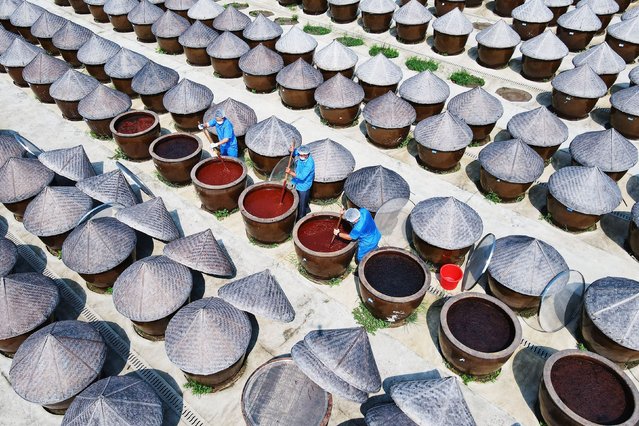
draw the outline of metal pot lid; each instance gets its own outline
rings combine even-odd
[[[494,252],[496,243],[496,237],[491,233],[489,233],[480,240],[478,244],[473,247],[469,253],[462,279],[462,291],[470,291],[479,281],[488,268]]]

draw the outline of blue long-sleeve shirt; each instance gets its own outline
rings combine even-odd
[[[376,248],[381,238],[381,234],[378,229],[369,211],[364,208],[359,208],[360,218],[353,227],[349,235],[352,240],[357,240],[358,242],[357,260],[358,262],[368,253]]]
[[[221,154],[227,156],[238,157],[238,148],[237,139],[235,135],[233,126],[231,122],[225,117],[222,123],[218,123],[214,118],[209,122],[209,126],[215,126],[216,132],[219,140],[221,141],[228,138],[230,140],[219,147]]]
[[[301,160],[297,161],[295,173],[297,174],[292,180],[292,182],[295,186],[298,191],[306,191],[310,190],[314,180],[315,172],[315,164],[313,159],[311,155],[305,160]],[[298,150],[296,148],[293,155],[298,156]]]

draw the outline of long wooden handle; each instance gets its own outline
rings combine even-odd
[[[211,136],[208,131],[207,128],[204,128],[203,131],[205,134],[211,145],[212,144],[214,143]],[[228,169],[222,157],[221,151],[218,146],[219,157],[224,168],[227,169]]]
[[[285,176],[282,185],[281,195],[280,200],[280,204],[282,204],[284,199],[288,177],[288,173],[285,173]],[[292,149],[289,156],[287,168],[288,169],[290,168],[293,156],[294,149],[295,144],[293,140],[292,147],[293,149]]]
[[[342,217],[342,213],[340,213],[337,224],[336,229],[338,229],[338,231],[341,224]],[[331,241],[329,245],[329,249],[331,247],[334,242],[337,235],[334,234]]]

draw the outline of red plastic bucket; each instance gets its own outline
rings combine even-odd
[[[444,264],[440,269],[440,284],[443,289],[448,290],[454,290],[463,276],[463,272],[461,268],[454,264]]]

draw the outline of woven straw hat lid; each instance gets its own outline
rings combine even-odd
[[[156,37],[165,38],[173,38],[178,37],[189,28],[190,24],[188,20],[169,9],[158,19],[152,24],[152,32]]]
[[[362,0],[359,7],[360,11],[367,13],[374,14],[384,14],[393,12],[398,6],[391,0]]]
[[[187,14],[190,19],[199,20],[209,20],[214,19],[222,13],[225,9],[219,4],[212,0],[198,0],[193,6],[189,8]]]
[[[26,1],[22,1],[19,5],[13,12],[10,16],[10,23],[17,27],[30,27],[34,24],[44,11],[43,8],[33,3]]]
[[[152,95],[165,92],[169,90],[177,84],[179,80],[179,76],[178,72],[168,67],[163,66],[149,60],[146,64],[133,78],[131,84],[133,90],[142,95]]]
[[[188,114],[206,110],[210,105],[214,97],[213,92],[207,87],[201,84],[192,81],[188,79],[182,79],[176,86],[167,91],[163,98],[163,103],[165,108],[172,113],[183,114]]]
[[[277,280],[271,273],[269,269],[262,271],[234,281],[224,285],[218,291],[219,297],[239,309],[263,317],[273,320],[288,323],[295,319],[295,311]]]
[[[454,8],[449,12],[435,20],[432,26],[434,30],[443,34],[455,36],[468,35],[473,31],[472,23],[468,20],[458,8]]]
[[[630,71],[629,76],[629,80],[636,85],[639,85],[639,66],[637,66]]]
[[[354,328],[332,329],[323,329],[310,331],[303,339],[306,346],[318,360],[342,380],[354,387],[368,393],[373,393],[379,391],[381,387],[381,379],[366,331],[361,327]]]
[[[249,23],[243,30],[243,37],[248,40],[256,41],[269,40],[279,37],[284,32],[281,26],[275,22],[270,20],[260,13],[259,13],[253,22]]]
[[[588,132],[579,135],[573,139],[569,147],[571,155],[575,161],[585,166],[596,166],[605,172],[619,172],[626,171],[631,168],[637,163],[638,157],[638,152],[636,147],[632,143],[613,128],[607,130]]]
[[[283,121],[276,116],[272,116],[250,127],[246,133],[245,140],[247,147],[256,153],[260,155],[272,157],[285,156],[289,155],[289,149],[293,140],[296,147],[301,146],[302,137],[298,130],[292,125]]]
[[[138,203],[125,177],[119,169],[112,171],[88,178],[78,182],[76,186],[85,193],[97,201],[104,203],[116,203],[128,207]]]
[[[219,15],[215,19],[213,23],[213,28],[221,32],[224,31],[242,31],[247,25],[251,23],[251,20],[248,16],[234,8],[233,6],[229,6]]]
[[[225,117],[233,123],[234,131],[236,136],[244,136],[249,127],[257,123],[257,117],[254,110],[249,106],[232,98],[228,98],[218,104],[212,103],[210,108],[206,112],[204,116],[204,121],[207,122],[214,118],[215,111],[219,109],[224,111]],[[214,134],[218,134],[214,125],[207,130],[211,131]]]
[[[17,141],[13,135],[7,134],[3,134],[0,130],[0,168],[4,165],[9,158],[16,157],[22,157],[26,152],[24,148]]]
[[[638,202],[634,204],[631,210],[631,219],[635,224],[635,225],[639,226],[639,202]],[[1,255],[0,257],[1,259]]]
[[[511,17],[520,21],[530,23],[543,23],[550,22],[554,16],[552,11],[544,4],[544,0],[528,0],[523,4],[513,9]]]
[[[151,386],[139,378],[128,376],[110,376],[91,385],[76,397],[66,412],[62,422],[62,426],[108,425],[131,426],[141,425],[150,426],[162,426],[163,414],[163,408],[160,400]]]
[[[639,324],[636,320],[639,309],[639,282],[624,277],[605,277],[593,282],[588,288],[584,297],[584,308],[585,312],[599,330],[616,343],[622,346],[636,351],[639,350]]]
[[[78,50],[77,57],[79,61],[86,65],[99,65],[107,63],[114,55],[121,51],[119,45],[111,41],[97,35],[93,34],[89,40]]]
[[[0,28],[0,55],[5,52],[8,47],[10,46],[14,39],[15,39],[19,36],[18,35],[12,32],[8,31],[3,28]]]
[[[503,107],[500,100],[486,91],[481,87],[477,87],[452,97],[448,104],[448,110],[463,120],[469,125],[485,125],[495,123],[503,114]]]
[[[423,71],[404,81],[400,86],[398,91],[401,97],[408,101],[420,104],[435,104],[444,102],[450,94],[450,90],[448,84],[430,71]]]
[[[548,183],[548,188],[551,195],[568,208],[581,213],[593,215],[602,215],[612,212],[622,201],[621,193],[615,181],[602,172],[598,167],[569,166],[561,169],[550,176]]]
[[[277,75],[276,80],[279,85],[288,89],[303,90],[315,89],[321,84],[323,83],[323,77],[320,71],[319,71],[301,58],[283,68]]]
[[[337,182],[346,179],[350,173],[354,170],[356,162],[355,159],[349,150],[340,144],[330,139],[325,139],[312,142],[306,145],[310,149],[315,165],[315,174],[314,181],[319,182]]]
[[[621,16],[621,20],[627,20],[632,19],[638,16],[639,16],[639,6],[637,7],[630,8]]]
[[[147,0],[141,0],[136,7],[129,12],[127,16],[128,20],[134,25],[150,25],[154,23],[164,15],[164,11],[159,7],[152,3]]]
[[[163,250],[163,254],[169,258],[190,268],[211,275],[224,277],[233,276],[235,269],[231,260],[215,238],[210,229],[178,239],[166,245]]]
[[[9,19],[18,6],[19,6],[24,2],[20,0],[0,0],[0,19]]]
[[[110,217],[93,218],[77,226],[69,235],[64,242],[62,248],[62,259],[66,266],[81,274],[98,274],[109,270],[126,260],[135,248],[137,241],[136,233],[131,228],[114,218]]]
[[[390,390],[391,397],[395,403],[411,420],[420,425],[427,425],[436,424],[444,426],[475,426],[476,424],[461,391],[458,381],[455,377],[445,377],[440,379],[407,381],[398,383],[392,386]]]
[[[409,126],[415,121],[416,117],[415,109],[407,102],[392,92],[386,92],[385,94],[374,99],[367,103],[363,110],[363,116],[366,121],[373,126],[386,129],[401,128]]]
[[[52,43],[56,48],[64,50],[79,50],[85,42],[86,43],[93,34],[93,32],[87,28],[79,25],[71,21],[69,21],[52,36]]]
[[[197,20],[183,33],[179,36],[178,41],[182,46],[192,48],[206,48],[218,35],[218,33],[210,27]]]
[[[417,204],[410,214],[410,222],[414,232],[421,239],[428,243],[437,247],[449,250],[457,250],[471,246],[481,237],[483,230],[483,222],[478,213],[467,204],[452,197],[434,197],[422,201]]]
[[[132,102],[128,95],[116,90],[103,85],[99,85],[89,94],[80,101],[78,105],[78,112],[84,119],[91,120],[100,120],[113,118],[131,108]]]
[[[427,148],[439,151],[450,152],[459,150],[466,147],[472,142],[473,134],[471,129],[464,121],[447,111],[440,114],[426,118],[417,124],[414,131],[414,136],[417,143]]]
[[[217,297],[208,297],[194,302],[179,310],[169,323],[165,336],[165,350],[170,360],[182,370],[191,374],[206,375],[217,373],[233,365],[245,354],[249,344],[252,332],[251,324],[246,313]]]
[[[42,50],[26,41],[21,37],[16,37],[5,51],[0,56],[0,65],[7,67],[24,67],[30,63]]]
[[[104,69],[107,75],[112,78],[125,79],[133,78],[148,61],[146,57],[140,54],[125,48],[122,48],[105,63]]]
[[[61,77],[70,67],[67,62],[51,56],[44,52],[40,52],[23,70],[22,75],[26,82],[30,84],[51,84]]]
[[[218,59],[234,59],[240,57],[250,50],[249,45],[231,32],[225,31],[216,38],[207,48],[207,53],[210,57]],[[214,22],[217,22],[218,17]]]
[[[639,19],[636,18],[632,19],[628,19],[614,24],[607,28],[607,34],[620,40],[630,43],[635,44],[639,44]]]
[[[478,43],[489,48],[511,48],[516,46],[520,43],[521,39],[518,33],[511,28],[504,20],[499,20],[494,24],[483,30],[478,33],[475,38]],[[524,6],[533,2],[538,2],[543,0],[530,0],[522,6]]]
[[[134,321],[145,322],[157,321],[170,315],[177,311],[188,299],[193,287],[193,280],[192,275],[188,268],[164,256],[150,256],[135,262],[120,274],[113,286],[113,302],[117,311],[124,316]]]
[[[371,166],[362,168],[351,173],[346,180],[344,187],[345,194],[355,205],[365,208],[374,213],[387,201],[398,198],[407,199],[410,197],[410,188],[408,182],[397,173],[380,165],[376,166]]]
[[[533,59],[546,60],[558,60],[568,55],[569,51],[565,44],[550,30],[546,30],[541,34],[522,43],[520,50],[522,54]]]
[[[279,72],[284,66],[282,57],[272,50],[268,48],[263,44],[259,44],[241,57],[240,57],[238,65],[241,70],[245,73],[255,75],[270,75]]]
[[[588,5],[592,10],[596,14],[600,15],[609,14],[613,14],[619,11],[619,5],[613,0],[582,0],[578,2],[576,7],[579,8]]]
[[[292,347],[291,352],[293,360],[299,369],[316,384],[328,392],[339,396],[346,399],[361,403],[365,402],[368,398],[367,393],[352,386],[340,378],[318,359],[316,355],[307,347],[304,341],[299,341]]]
[[[296,26],[292,26],[286,34],[285,34],[276,42],[275,47],[278,52],[292,54],[300,54],[310,52],[316,48],[318,44],[314,37],[306,33]]]
[[[567,125],[545,107],[541,106],[533,110],[520,113],[513,116],[508,123],[507,128],[512,137],[517,138],[529,145],[543,147],[560,145],[568,138],[569,134]]]
[[[600,20],[591,8],[589,4],[583,4],[582,7],[578,7],[560,16],[557,21],[558,25],[566,29],[571,30],[587,32],[594,32],[599,30],[603,26]]]
[[[116,212],[115,217],[122,222],[134,229],[161,241],[172,241],[179,238],[179,232],[171,216],[167,210],[161,197],[156,197],[148,201],[125,208]]]
[[[338,73],[320,85],[316,90],[314,96],[315,100],[319,105],[331,108],[346,108],[358,105],[364,98],[364,92],[362,87],[340,73]]]
[[[78,145],[74,147],[59,149],[43,152],[38,156],[38,160],[47,167],[59,175],[74,181],[78,181],[90,177],[95,176],[95,172],[90,161],[87,156],[82,145]]]
[[[329,71],[341,71],[355,66],[358,60],[357,54],[351,49],[345,46],[337,40],[334,40],[325,47],[315,52],[313,59],[314,64],[319,68]]]
[[[49,90],[50,95],[56,100],[65,101],[79,101],[95,89],[100,84],[95,78],[79,72],[73,69],[70,69],[61,77],[52,84]]]
[[[26,230],[39,237],[43,237],[59,235],[69,231],[73,229],[84,215],[90,211],[93,206],[93,200],[77,188],[68,186],[47,186],[28,204],[24,216],[23,224]]]
[[[105,14],[113,16],[126,15],[138,5],[138,0],[107,0],[103,7]]]
[[[36,159],[13,157],[8,159],[4,165],[0,168],[0,180],[3,184],[0,187],[0,202],[5,203],[13,203],[26,200],[36,195],[54,179],[54,172],[46,167]]]
[[[610,74],[617,74],[624,70],[626,65],[625,60],[613,50],[608,43],[605,42],[598,45],[594,46],[583,52],[575,56],[572,61],[573,65],[577,67],[585,64],[589,65],[594,72],[599,75]]]
[[[377,54],[359,66],[356,71],[356,75],[358,79],[367,83],[380,86],[399,84],[403,76],[401,68],[390,61],[387,57],[382,54]]]
[[[634,86],[616,92],[611,96],[610,100],[613,107],[621,111],[631,115],[639,116],[639,86]]]
[[[18,253],[17,248],[13,242],[4,237],[0,237],[0,277],[3,277],[10,273],[15,265],[18,259]]]
[[[562,72],[554,78],[551,82],[552,87],[556,90],[560,91],[568,95],[584,98],[594,99],[604,96],[608,90],[605,83],[592,69],[587,63],[572,69]]]
[[[522,141],[518,139],[510,139],[512,140],[496,141],[488,145],[481,150],[479,154],[479,161],[482,168],[495,177],[500,180],[512,183],[531,183],[537,180],[542,174],[545,166],[544,161],[535,151]]]
[[[572,5],[574,3],[570,0],[544,0],[545,5],[550,8],[553,8],[564,7]]]
[[[93,6],[104,6],[107,0],[85,0],[84,2],[88,5]]]
[[[32,331],[49,319],[60,301],[58,289],[53,280],[41,274],[29,272],[9,275],[5,277],[0,277],[0,319],[0,339],[10,339]],[[0,244],[2,248],[2,241],[7,241],[15,252],[15,245],[8,240],[2,239]]]
[[[66,24],[68,20],[45,10],[39,17],[31,27],[30,31],[34,37],[46,39],[52,38],[54,34]]]
[[[417,423],[413,422],[408,416],[401,411],[397,405],[391,402],[392,403],[382,403],[372,407],[366,411],[365,418],[366,426],[384,426],[388,425],[401,426],[417,426]]]
[[[196,0],[165,0],[165,5],[169,10],[178,11],[188,11],[188,9],[194,5]]]
[[[76,395],[90,384],[99,376],[106,359],[107,347],[99,332],[91,325],[80,321],[73,320],[55,322],[35,332],[24,341],[16,353],[9,372],[10,380],[15,391],[24,399],[30,402],[42,405],[49,405],[64,401]]]
[[[417,0],[411,0],[405,4],[394,12],[393,17],[394,21],[398,24],[407,25],[421,25],[430,22],[433,18],[433,16],[428,9]]]

